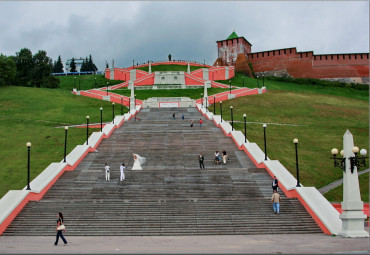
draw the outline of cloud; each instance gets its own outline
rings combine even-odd
[[[79,2],[73,1],[29,2],[15,1],[13,2],[0,2],[0,35],[0,52],[6,55],[13,55],[22,48],[26,47],[34,52],[43,49],[55,60],[60,54],[64,62],[71,57],[87,57],[90,53],[99,69],[104,69],[106,60],[115,59],[115,65],[120,67],[132,65],[132,60],[141,63],[151,60],[164,60],[170,52],[174,59],[191,60],[213,64],[217,57],[216,41],[226,39],[234,29],[239,36],[244,36],[252,45],[252,52],[283,48],[296,47],[298,51],[313,51],[317,54],[332,53],[369,52],[369,3],[353,1],[327,2],[287,1],[260,2],[252,1],[205,1],[201,2],[191,1],[131,1],[83,1]]]

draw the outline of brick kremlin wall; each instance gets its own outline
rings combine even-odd
[[[362,78],[364,82],[368,81],[369,75],[369,53],[336,54],[314,55],[312,51],[306,52],[297,52],[295,48],[287,48],[285,49],[281,49],[261,52],[251,53],[247,55],[249,61],[252,65],[255,73],[266,72],[270,75],[276,73],[280,76],[284,74],[297,78],[314,78],[321,79],[326,78],[330,79],[345,78]]]

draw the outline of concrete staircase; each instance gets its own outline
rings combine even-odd
[[[281,210],[279,216],[273,213],[271,198],[271,179],[264,169],[255,168],[250,159],[235,146],[231,138],[225,137],[220,129],[200,115],[196,108],[168,108],[166,109],[143,109],[138,116],[142,120],[125,122],[120,129],[116,130],[110,138],[102,141],[97,152],[91,153],[84,159],[74,171],[66,172],[46,194],[41,201],[28,203],[3,234],[6,235],[24,236],[54,235],[57,212],[63,212],[68,235],[84,236],[123,235],[212,235],[306,233],[321,233],[320,229],[297,199],[288,199],[282,194]],[[213,162],[215,150],[227,150],[230,158],[226,165],[217,165]],[[147,159],[142,171],[132,171],[133,160],[132,153],[137,153]],[[119,167],[123,161],[127,165],[125,182],[119,182]],[[111,181],[105,181],[104,165],[107,161],[111,166]],[[197,157],[200,151],[205,155],[205,170],[200,170]],[[199,128],[199,118],[203,118],[203,126]],[[194,127],[190,128],[190,119],[194,120]],[[171,119],[175,111],[177,120]],[[180,119],[183,112],[186,120]]]

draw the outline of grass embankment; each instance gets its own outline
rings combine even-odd
[[[177,89],[169,90],[171,89],[145,90],[135,90],[135,92],[137,99],[145,100],[152,97],[188,97],[192,99],[197,99],[201,98],[201,93],[203,93],[205,89],[200,88],[198,89]],[[207,90],[207,92],[209,96],[226,91],[228,91],[228,89],[222,88],[211,88]],[[126,96],[130,96],[131,94],[131,90],[129,89],[122,89],[118,90],[115,90],[112,92]]]
[[[60,89],[71,90],[75,88],[78,90],[87,90],[97,88],[105,87],[107,84],[107,82],[109,82],[109,86],[121,83],[124,81],[116,80],[111,80],[107,79],[102,75],[79,75],[81,76],[75,75],[77,76],[56,76],[60,81],[59,87]]]
[[[359,180],[360,190],[363,203],[364,202],[369,202],[369,196],[368,198],[369,188],[368,190],[369,184],[369,173],[366,173],[359,176]],[[329,201],[339,202],[343,201],[343,184],[336,188],[326,193],[325,196]],[[366,195],[367,193],[367,197]]]
[[[270,159],[278,160],[296,177],[294,137],[299,139],[298,149],[299,157],[300,182],[305,186],[312,186],[319,188],[343,177],[342,170],[333,167],[330,151],[334,146],[341,151],[344,132],[348,129],[353,133],[355,146],[368,149],[369,141],[369,107],[367,91],[359,91],[342,88],[336,88],[324,89],[307,86],[296,88],[291,84],[278,83],[264,80],[270,90],[265,94],[243,97],[223,102],[223,119],[231,120],[229,106],[233,106],[234,121],[241,121],[234,124],[235,129],[244,132],[243,113],[247,114],[247,137],[249,141],[257,143],[262,150],[264,150],[263,123],[269,123],[266,130],[267,144],[267,154]],[[368,201],[368,183],[364,183],[362,195],[363,201]],[[220,114],[219,103],[216,103],[216,114]],[[213,105],[208,109],[213,112]],[[337,190],[335,196],[342,191]]]
[[[173,64],[175,65],[153,65],[151,66],[152,72],[159,71],[182,71],[187,72],[187,65],[179,65]],[[203,68],[203,66],[191,66],[190,64],[190,70],[191,72],[201,68]],[[137,69],[142,70],[148,72],[149,72],[149,66],[144,66],[146,67],[134,68]]]
[[[31,141],[31,181],[51,163],[61,161],[64,156],[64,128],[55,128],[59,126],[78,124],[85,124],[87,114],[90,118],[90,123],[100,123],[100,106],[107,111],[103,110],[103,121],[107,122],[112,120],[112,106],[110,102],[73,95],[68,91],[60,89],[43,89],[23,87],[0,87],[0,160],[1,164],[0,171],[0,198],[10,189],[21,189],[25,187],[27,183],[27,150],[26,143]],[[86,128],[69,128],[68,132],[67,151],[67,155],[76,145],[83,144],[86,140]],[[90,133],[101,130],[89,128]],[[120,109],[115,109],[117,115],[120,114]],[[124,109],[126,113],[128,109]]]

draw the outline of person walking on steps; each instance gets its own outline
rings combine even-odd
[[[280,195],[278,194],[276,190],[274,190],[273,193],[271,200],[271,201],[273,204],[273,209],[275,214],[279,214],[280,205],[281,199]]]
[[[110,181],[110,167],[106,162],[105,167],[106,181]]]
[[[274,178],[272,182],[272,188],[274,192],[274,190],[278,191],[278,187],[279,187],[278,185],[278,181],[275,175]]]
[[[120,181],[126,180],[125,179],[125,173],[124,172],[125,168],[125,164],[123,162],[122,165],[120,167]]]
[[[63,214],[60,212],[58,212],[58,216],[56,229],[57,233],[56,236],[56,240],[54,244],[56,246],[57,246],[59,239],[60,236],[63,241],[66,246],[68,243],[64,237],[62,232],[65,231],[64,221],[63,218]]]
[[[174,112],[172,116],[173,118],[175,121],[175,114]]]
[[[203,120],[201,118],[199,122],[200,126],[201,128],[202,126]]]
[[[199,159],[200,169],[204,168],[202,169],[205,169],[204,164],[204,157],[201,152],[200,154],[199,152],[198,161]]]

